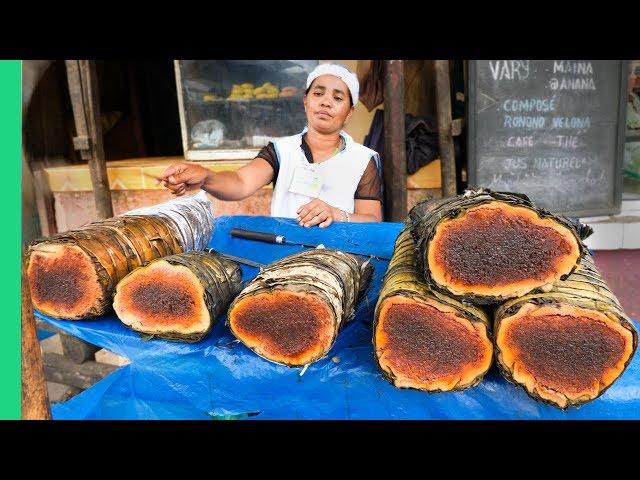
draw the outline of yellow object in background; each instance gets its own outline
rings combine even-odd
[[[289,97],[294,96],[298,94],[298,88],[297,88],[293,86],[286,86],[280,91],[279,96],[282,97]]]
[[[289,90],[283,95],[280,89],[275,85],[270,82],[266,82],[259,86],[254,88],[254,84],[247,82],[240,84],[233,84],[231,91],[227,99],[232,100],[270,99],[283,96],[290,96],[297,93],[297,89],[291,86],[287,87]]]

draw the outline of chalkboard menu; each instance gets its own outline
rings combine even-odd
[[[586,216],[618,213],[620,209],[622,182],[622,162],[624,138],[624,112],[628,65],[626,61],[592,60],[583,61],[563,60],[488,60],[469,62],[468,114],[469,122],[469,186],[482,186],[498,191],[513,191],[527,194],[536,204],[553,212],[567,215]]]

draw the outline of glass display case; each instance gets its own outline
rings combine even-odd
[[[302,99],[308,73],[320,63],[316,60],[175,60],[175,67],[182,135],[185,158],[189,160],[217,160],[250,159],[273,138],[292,135],[301,131],[306,122]]]

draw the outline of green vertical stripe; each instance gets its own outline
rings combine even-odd
[[[0,251],[4,253],[0,277],[0,419],[20,419],[20,404],[21,374],[20,324],[21,226],[21,62],[2,60],[0,64],[0,157],[3,175],[2,216],[3,231],[0,235]]]

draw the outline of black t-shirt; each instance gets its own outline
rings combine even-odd
[[[374,157],[372,156],[360,180],[354,196],[355,199],[383,201],[382,192],[382,180],[379,174]],[[270,142],[269,144],[261,149],[256,158],[261,158],[267,161],[272,167],[274,171],[273,183],[275,187],[279,171],[279,162],[274,145]],[[302,148],[309,163],[313,163],[313,157],[303,134],[302,141]]]

